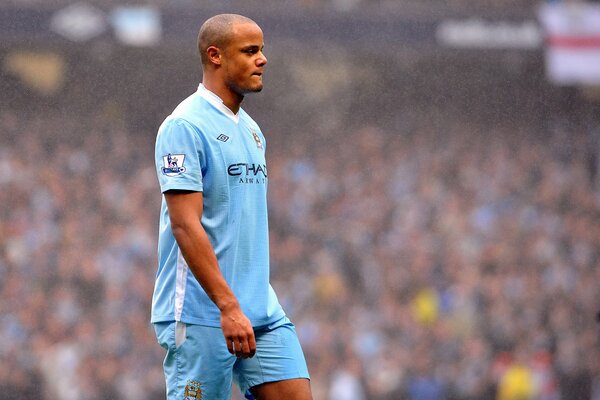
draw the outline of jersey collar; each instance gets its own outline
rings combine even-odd
[[[205,86],[200,82],[197,93],[203,98],[220,111],[226,116],[234,121],[235,123],[239,123],[239,113],[235,114],[226,106],[224,104],[222,99],[214,93],[204,87]]]

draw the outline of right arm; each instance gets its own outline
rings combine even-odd
[[[244,315],[234,294],[221,273],[214,250],[200,221],[203,210],[203,192],[196,192],[176,190],[170,190],[164,193],[171,223],[172,231],[179,247],[191,271],[209,297],[221,311],[221,326],[229,351],[239,357],[252,357],[256,350],[256,343],[252,326],[248,318]]]

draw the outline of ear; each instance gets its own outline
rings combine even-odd
[[[210,62],[216,65],[221,65],[221,57],[222,53],[220,49],[214,46],[209,46],[206,51],[207,53],[208,58]]]

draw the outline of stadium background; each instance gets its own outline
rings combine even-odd
[[[148,321],[156,258],[157,217],[160,197],[153,167],[153,144],[157,127],[178,101],[195,90],[201,76],[194,43],[199,22],[218,12],[240,12],[253,18],[264,28],[269,65],[262,94],[249,96],[244,106],[261,125],[268,139],[273,285],[300,333],[312,374],[315,399],[600,400],[600,370],[596,313],[600,307],[600,213],[598,171],[600,122],[598,82],[559,82],[548,75],[547,45],[539,16],[541,4],[518,0],[448,1],[337,0],[192,2],[187,0],[132,2],[128,10],[118,1],[4,0],[0,6],[0,400],[163,399],[162,354]]]

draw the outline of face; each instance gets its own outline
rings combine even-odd
[[[261,91],[263,86],[262,77],[267,60],[263,52],[264,44],[262,31],[256,24],[246,23],[233,25],[233,34],[230,42],[224,51],[221,64],[225,83],[230,90],[239,95],[243,95],[247,93]]]

